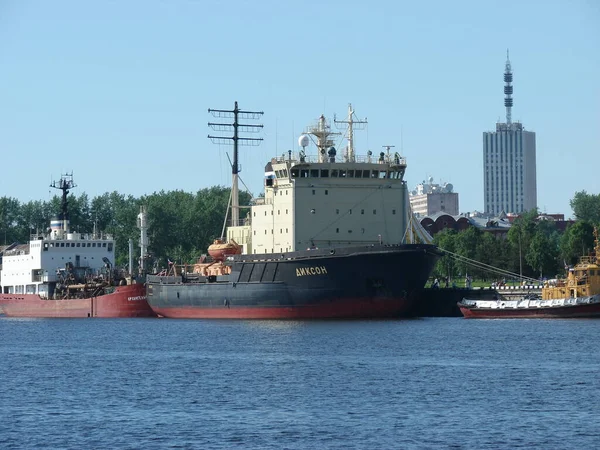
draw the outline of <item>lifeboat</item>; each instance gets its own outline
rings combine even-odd
[[[208,248],[208,252],[211,257],[216,261],[222,261],[228,256],[239,254],[241,254],[242,247],[233,240],[226,242],[220,239],[216,239]]]

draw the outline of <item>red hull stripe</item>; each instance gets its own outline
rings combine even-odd
[[[125,286],[116,287],[113,293],[93,298],[60,300],[46,300],[34,294],[0,294],[0,315],[11,317],[56,318],[74,318],[97,317],[107,318],[130,317],[157,317],[147,303],[144,284],[133,284]]]
[[[385,300],[377,299],[370,301],[363,299],[358,300],[350,299],[350,300],[318,305],[287,307],[219,307],[211,308],[189,307],[154,308],[155,312],[161,316],[171,318],[212,319],[324,319],[347,318],[387,318],[403,316],[410,306],[410,302],[404,299],[393,299]]]

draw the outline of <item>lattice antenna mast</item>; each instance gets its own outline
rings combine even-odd
[[[368,123],[366,118],[363,120],[358,120],[353,109],[351,104],[349,102],[348,107],[348,115],[346,120],[338,120],[334,118],[334,122],[336,125],[341,124],[345,124],[347,127],[347,146],[345,158],[346,162],[355,162],[355,156],[354,145],[353,132],[355,128],[359,130],[364,129]]]
[[[507,125],[510,125],[512,121],[511,115],[511,111],[513,104],[513,100],[512,96],[513,92],[513,87],[512,85],[513,77],[510,60],[509,59],[509,51],[507,48],[507,59],[505,65],[504,80],[505,84],[504,89],[505,98],[504,102],[506,110],[506,121]]]
[[[238,145],[259,145],[263,138],[240,137],[238,133],[256,133],[262,131],[263,124],[243,124],[239,123],[239,119],[257,120],[265,113],[261,112],[239,110],[237,100],[233,110],[208,109],[209,113],[218,118],[233,118],[233,123],[207,123],[214,131],[224,131],[229,132],[233,131],[233,136],[213,136],[209,134],[208,137],[215,143],[233,144],[232,181],[231,200],[232,222],[232,226],[239,226],[239,203],[238,180],[238,174],[241,170],[238,163]]]
[[[51,182],[50,187],[53,188],[58,189],[62,191],[61,208],[59,219],[62,223],[62,228],[65,233],[69,233],[69,223],[68,202],[67,197],[70,189],[77,187],[73,180],[73,173],[61,175],[60,180]]]
[[[306,128],[306,134],[316,137],[317,140],[316,145],[318,149],[318,162],[325,162],[326,158],[327,152],[333,145],[333,141],[330,137],[335,135],[339,135],[341,133],[333,132],[332,133],[331,128],[324,115],[321,115],[316,124]]]

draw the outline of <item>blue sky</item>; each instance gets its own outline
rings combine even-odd
[[[483,210],[482,132],[495,129],[496,120],[504,120],[503,75],[506,51],[509,47],[514,76],[513,118],[537,134],[537,162],[538,206],[543,212],[573,215],[568,203],[576,191],[600,194],[600,3],[595,0],[551,1],[308,1],[301,2],[232,0],[225,2],[180,0],[68,1],[0,0],[0,194],[24,201],[49,199],[48,183],[62,172],[73,170],[78,194],[85,192],[91,197],[115,190],[136,196],[163,190],[179,189],[190,192],[214,185],[230,185],[230,171],[226,154],[232,147],[215,145],[207,137],[208,108],[231,109],[236,99],[242,109],[265,111],[261,147],[241,147],[242,178],[255,196],[262,191],[264,165],[272,156],[297,148],[297,137],[321,114],[343,116],[351,102],[360,118],[368,117],[368,129],[356,132],[356,153],[379,152],[382,145],[402,145],[408,164],[406,177],[410,188],[430,176],[437,182],[451,182],[460,196],[460,212]]]

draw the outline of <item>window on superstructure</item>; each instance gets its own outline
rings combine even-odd
[[[347,177],[350,178],[354,178],[354,172],[355,174],[354,170],[348,170],[347,173]]]
[[[300,172],[300,177],[303,178],[307,178],[309,175],[309,170],[307,169],[301,169]]]
[[[363,178],[370,178],[370,172],[372,171],[368,170],[363,170]]]
[[[321,172],[321,177],[325,178],[328,177],[329,177],[329,170],[327,169],[322,169]]]
[[[312,195],[315,195],[316,194],[316,190],[314,188],[312,191]]]
[[[352,209],[349,209],[349,215],[352,215]]]
[[[374,209],[373,212],[374,215],[376,215],[376,209]]]
[[[361,215],[364,215],[364,209],[361,209]]]
[[[328,195],[328,190],[325,190],[325,195]]]
[[[336,233],[339,233],[339,228],[336,228]]]
[[[298,178],[299,176],[299,169],[297,169],[293,168],[295,169],[291,169],[291,174],[292,178]]]
[[[396,214],[396,210],[394,208],[392,211],[393,216],[394,215]]]
[[[114,244],[110,243],[108,245],[108,250],[110,253],[113,249],[113,245]]]
[[[319,170],[317,169],[311,169],[310,172],[310,177],[317,178],[319,177]]]
[[[339,209],[336,209],[336,214],[339,215]]]
[[[361,170],[356,170],[355,173],[355,178],[362,178],[363,171]]]
[[[339,170],[339,177],[344,178],[346,177],[346,170]]]
[[[371,178],[379,178],[379,171],[377,170],[373,170],[371,173]]]
[[[379,179],[383,179],[386,178],[387,174],[387,171],[380,171],[379,174]]]
[[[94,243],[96,242],[92,243],[92,247],[96,247],[96,243]]]
[[[338,171],[337,169],[333,169],[332,171],[331,169],[331,177],[338,177]]]

